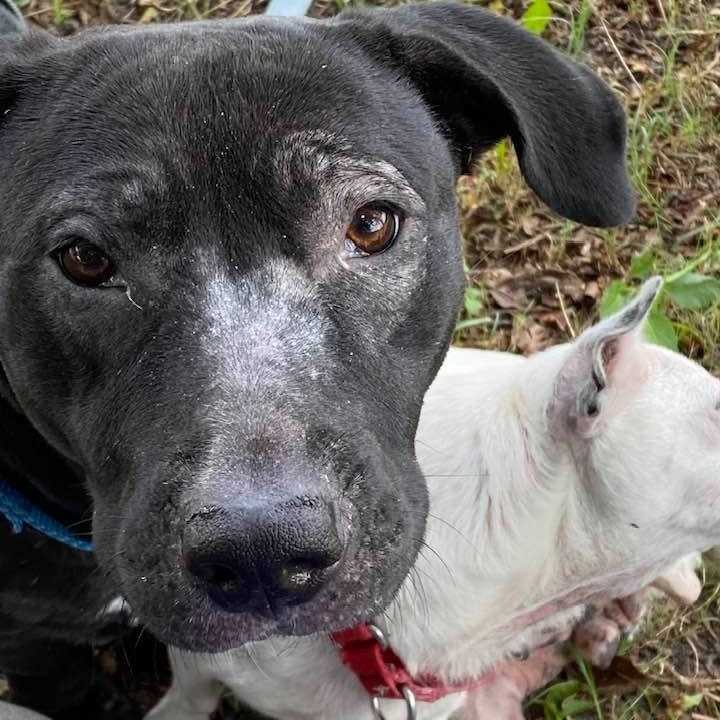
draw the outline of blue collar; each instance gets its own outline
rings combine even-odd
[[[71,533],[66,527],[36,506],[28,499],[0,478],[0,516],[5,516],[12,528],[14,534],[20,533],[26,525],[45,535],[74,549],[87,552],[93,552],[93,542],[79,538]]]

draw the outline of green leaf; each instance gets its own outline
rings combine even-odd
[[[650,342],[667,348],[671,350],[678,351],[678,337],[672,322],[668,317],[658,310],[651,310],[646,322],[644,330],[646,339]]]
[[[593,701],[572,696],[565,699],[562,703],[561,707],[563,714],[563,718],[571,718],[577,715],[588,712],[594,709],[595,706]]]
[[[505,173],[508,169],[508,143],[507,139],[502,139],[496,146],[495,150],[498,169],[499,173]]]
[[[708,308],[720,301],[720,280],[712,277],[696,273],[688,273],[666,283],[664,288],[675,304],[681,308],[699,310]]]
[[[543,707],[545,720],[564,720],[559,715],[558,711],[554,705],[548,704],[546,703]]]
[[[620,280],[615,280],[606,288],[600,301],[599,311],[601,318],[605,318],[619,311],[627,302],[633,290]]]
[[[547,0],[532,0],[521,18],[521,22],[526,29],[537,35],[541,35],[546,28],[553,15],[553,11]]]
[[[481,313],[483,307],[481,290],[474,286],[470,285],[465,288],[464,305],[466,314],[471,318],[476,317]]]
[[[630,273],[632,277],[643,280],[649,277],[654,270],[656,259],[655,252],[651,249],[649,249],[644,252],[633,257],[630,268]]]
[[[576,680],[569,680],[552,685],[545,696],[545,702],[559,707],[565,699],[571,697],[577,693],[581,687],[581,683]]]
[[[688,695],[682,695],[681,706],[682,711],[688,711],[698,707],[703,700],[703,693]]]

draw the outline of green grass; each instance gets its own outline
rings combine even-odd
[[[53,23],[56,27],[61,28],[65,25],[68,17],[63,0],[52,0],[52,11]]]
[[[568,51],[570,55],[577,56],[581,54],[585,45],[585,35],[590,18],[593,12],[593,8],[591,0],[581,0],[579,10],[573,11],[571,6],[571,21],[570,36],[568,44]],[[565,5],[573,5],[567,3]]]

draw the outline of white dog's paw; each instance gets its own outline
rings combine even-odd
[[[699,553],[693,553],[680,560],[665,573],[653,582],[652,586],[670,597],[680,604],[686,606],[692,605],[700,596],[702,589],[702,584],[696,572],[697,567],[702,563]]]

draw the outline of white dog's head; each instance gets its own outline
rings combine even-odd
[[[590,605],[601,606],[610,599],[628,596],[668,575],[681,558],[720,543],[720,381],[687,358],[647,342],[642,331],[662,282],[649,280],[627,307],[592,327],[570,343],[524,359],[506,354],[452,349],[425,401],[418,439],[418,454],[430,487],[431,511],[426,543],[433,552],[423,554],[416,564],[421,577],[449,578],[447,583],[426,583],[423,606],[434,608],[432,624],[418,623],[417,633],[404,623],[402,657],[423,656],[420,665],[453,678],[481,671],[513,653],[528,651],[568,633]],[[693,597],[698,591],[689,568],[664,587],[679,597]],[[413,581],[406,583],[405,603],[414,606],[417,594]]]
[[[583,568],[601,574],[633,570],[633,575],[694,550],[703,549],[720,541],[720,381],[688,358],[644,341],[643,325],[662,283],[658,278],[647,282],[633,301],[616,314],[587,330],[570,345],[532,358],[529,369],[534,388],[547,388],[547,394],[537,409],[536,421],[545,427],[542,475],[553,474],[567,482],[567,520],[562,536],[570,565],[564,569],[575,574]]]

